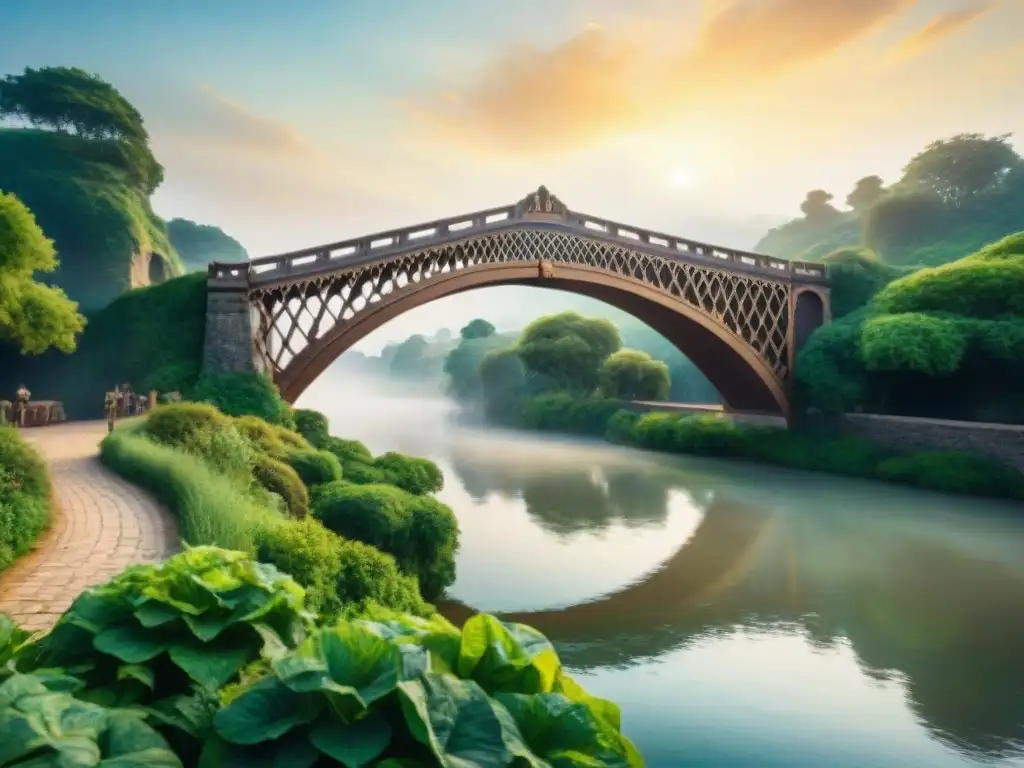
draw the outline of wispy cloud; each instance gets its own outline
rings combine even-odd
[[[617,25],[614,32],[592,25],[557,47],[544,49],[523,45],[497,56],[478,79],[466,88],[414,102],[410,108],[431,130],[462,144],[499,152],[523,154],[551,152],[591,145],[618,133],[645,130],[711,100],[723,98],[829,56],[842,47],[878,29],[915,4],[916,0],[863,0],[836,2],[817,0],[706,0],[691,46],[679,40],[680,17],[638,19],[636,24]],[[673,37],[674,50],[654,43],[652,28]]]
[[[902,40],[893,50],[894,55],[901,60],[917,56],[937,43],[962,31],[991,11],[998,4],[993,0],[984,0],[956,10],[946,12],[933,17],[926,25]]]

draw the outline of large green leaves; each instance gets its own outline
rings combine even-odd
[[[375,620],[361,619],[319,631],[293,651],[279,652],[264,667],[265,676],[247,687],[215,716],[215,732],[204,750],[204,765],[279,765],[274,756],[283,749],[296,760],[315,760],[300,745],[310,747],[323,764],[338,764],[353,768],[375,765],[405,768],[436,765],[459,768],[482,765],[557,768],[573,766],[615,766],[633,768],[644,765],[632,745],[619,732],[619,709],[610,702],[591,696],[561,671],[555,650],[541,634],[521,625],[507,625],[488,615],[471,618],[462,632],[440,617],[426,619],[380,612]]]
[[[558,657],[550,643],[539,633],[524,625],[506,624],[491,616],[480,614],[469,619],[464,625],[456,672],[461,677],[474,679],[490,691],[546,692],[551,690],[560,667]]]
[[[169,748],[165,740],[135,713],[111,710],[76,699],[68,693],[50,691],[39,678],[16,673],[0,686],[0,765],[22,765],[121,768],[149,766],[156,768],[181,768],[182,763]]]
[[[532,762],[516,726],[506,710],[491,699],[477,683],[447,675],[426,674],[420,680],[403,682],[400,687],[402,709],[411,732],[416,739],[428,746],[440,764],[452,768],[470,768],[483,765],[509,766],[516,757]]]
[[[148,687],[153,697],[187,694],[189,681],[216,690],[236,678],[241,667],[257,659],[269,638],[286,647],[301,642],[311,621],[303,609],[304,592],[291,578],[240,553],[199,546],[175,556],[162,565],[136,565],[106,584],[82,594],[49,635],[40,641],[38,664],[80,669],[89,686],[120,690],[118,682],[128,682],[123,673],[124,665],[149,666]],[[130,676],[136,682],[141,681],[140,672]]]

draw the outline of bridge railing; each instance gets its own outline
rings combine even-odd
[[[208,274],[216,285],[227,288],[274,282],[294,277],[316,274],[338,268],[356,266],[440,241],[482,233],[507,226],[510,222],[528,218],[517,215],[520,205],[514,204],[449,218],[244,262],[225,263],[212,262]],[[640,244],[649,250],[664,251],[668,256],[713,264],[727,264],[775,278],[794,277],[803,281],[824,282],[827,278],[827,270],[824,264],[786,260],[735,249],[716,246],[698,241],[634,227],[572,211],[567,211],[563,217],[544,218],[546,224],[563,225],[628,244]]]

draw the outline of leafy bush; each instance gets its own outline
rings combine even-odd
[[[972,454],[936,451],[919,453],[890,458],[878,464],[878,475],[885,479],[952,493],[977,493],[980,488],[992,495],[1024,499],[1024,476],[1014,470],[990,460]]]
[[[345,538],[363,542],[393,556],[403,572],[417,576],[425,597],[429,599],[438,596],[454,579],[454,554],[458,546],[458,526],[451,509],[430,497],[416,496],[393,486],[376,484],[356,485],[331,483],[321,487],[312,512],[328,529]]]
[[[374,460],[373,467],[383,473],[386,482],[410,493],[419,495],[438,492],[443,489],[444,481],[443,474],[437,465],[428,459],[408,456],[397,452],[388,452]]]
[[[917,313],[904,313],[873,317],[864,324],[860,341],[861,355],[868,370],[885,371],[915,371],[932,376],[940,376],[952,374],[958,369],[967,347],[967,339],[956,321]]]
[[[249,415],[255,416],[269,423],[290,428],[295,426],[290,407],[282,400],[276,387],[270,379],[262,374],[234,372],[202,375],[188,394],[190,399],[208,402],[214,405],[226,415],[236,417]]]
[[[242,668],[260,658],[264,646],[293,647],[304,640],[313,618],[304,608],[304,591],[293,579],[243,553],[200,546],[173,556],[161,565],[136,565],[105,584],[82,593],[49,633],[39,640],[28,664],[37,668],[64,668],[83,681],[86,690],[79,695],[110,706],[143,705],[157,711],[166,722],[194,735],[202,735],[202,724],[183,722],[172,714],[183,699],[195,698],[197,689],[215,691],[236,680]]]
[[[35,449],[23,440],[15,428],[0,426],[0,571],[8,567],[19,556],[28,551],[35,540],[49,526],[52,500],[50,482],[45,462]]]
[[[433,610],[421,599],[415,578],[400,573],[392,557],[360,542],[348,541],[330,532],[317,520],[309,518],[299,521],[287,522],[269,529],[261,539],[257,555],[260,562],[267,562],[292,575],[307,591],[307,605],[327,623],[344,614],[361,613],[372,605],[419,615],[429,615]]]
[[[307,450],[305,451],[295,451],[289,455],[288,462],[298,475],[307,488],[342,479],[342,468],[340,462],[335,455],[327,451],[319,450]]]
[[[252,480],[253,463],[256,457],[251,445],[235,428],[231,420],[209,405],[198,403],[178,403],[161,406],[150,412],[142,422],[145,433],[155,441],[197,457],[214,471],[227,477],[242,489],[248,488]]]
[[[308,409],[296,409],[293,413],[297,432],[301,435],[312,445],[318,448],[324,448],[330,436],[328,419],[325,415],[317,411]]]
[[[0,732],[5,736],[0,748],[0,764],[26,766],[159,766],[163,768],[180,768],[182,763],[163,738],[135,712],[112,709],[77,699],[69,692],[49,690],[41,677],[16,673],[0,684]]]
[[[253,467],[253,475],[256,481],[264,488],[282,498],[291,517],[300,518],[306,517],[309,513],[309,502],[308,491],[296,471],[289,465],[266,454],[257,453]]]
[[[368,484],[383,485],[390,485],[389,478],[385,472],[379,469],[371,463],[353,460],[343,462],[343,477],[350,484],[355,484],[364,485]]]
[[[180,534],[184,540],[194,545],[210,544],[243,551],[252,551],[261,529],[279,519],[274,512],[260,505],[250,496],[240,491],[237,482],[215,471],[201,459],[169,446],[156,443],[146,438],[146,422],[156,414],[156,409],[144,421],[119,427],[101,443],[101,459],[103,463],[125,479],[150,491],[177,517]]]
[[[234,423],[237,428],[249,441],[255,449],[280,460],[285,460],[292,451],[303,450],[309,450],[310,446],[303,437],[287,428],[272,424],[256,416],[247,415],[233,419]]]
[[[250,765],[270,749],[293,765],[338,764],[349,766],[376,765],[644,765],[634,747],[620,733],[620,712],[613,703],[590,696],[562,671],[556,652],[542,635],[521,625],[504,624],[491,616],[473,616],[461,632],[438,617],[428,620],[394,616],[377,621],[359,620],[321,630],[295,651],[272,658],[267,674],[243,688],[214,718],[215,737],[207,742],[202,759],[212,765]]]
[[[349,461],[361,462],[372,465],[373,455],[365,444],[357,440],[348,440],[332,436],[328,436],[327,440],[321,447],[336,455],[345,467]]]
[[[546,431],[559,431],[598,436],[603,436],[606,431],[609,419],[625,405],[622,401],[608,398],[586,397],[575,396],[569,392],[554,391],[540,394],[525,401],[522,407],[522,422],[529,427]]]

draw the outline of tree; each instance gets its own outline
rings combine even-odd
[[[501,349],[493,350],[485,355],[480,364],[479,369],[485,411],[488,417],[500,423],[508,421],[517,415],[522,400],[526,394],[526,372],[522,361],[515,347],[506,347]]]
[[[20,119],[33,125],[75,135],[90,142],[86,148],[90,158],[116,165],[128,173],[131,182],[150,194],[163,182],[163,170],[148,147],[149,136],[140,113],[119,91],[98,76],[77,68],[43,67],[38,69],[27,68],[21,75],[9,75],[0,82],[0,119]]]
[[[473,320],[460,330],[461,339],[469,339],[484,338],[493,335],[496,331],[495,326],[485,320],[477,318]]]
[[[846,204],[857,213],[863,213],[868,210],[882,198],[885,193],[884,180],[876,174],[862,178],[856,182],[855,187],[846,198]]]
[[[19,117],[37,126],[45,126],[66,132],[73,128],[78,135],[87,138],[127,140],[144,144],[149,140],[140,112],[111,85],[96,75],[77,68],[57,67],[43,67],[39,69],[26,68],[22,75],[7,75],[0,87],[0,115],[7,117]]]
[[[212,261],[246,261],[249,257],[245,248],[236,240],[228,235],[216,226],[202,225],[186,219],[177,218],[168,222],[167,231],[171,243],[189,269],[196,270],[205,270]]]
[[[75,348],[77,336],[85,327],[85,319],[77,310],[77,304],[69,299],[61,289],[33,281],[34,272],[54,272],[58,264],[52,241],[46,238],[31,212],[18,198],[0,191],[0,341],[12,343],[20,348],[23,354],[40,354],[52,346],[70,354]]]
[[[389,363],[389,369],[392,375],[401,376],[414,376],[421,372],[424,360],[423,355],[429,346],[424,336],[419,333],[411,336],[397,346]]]
[[[823,190],[817,189],[809,192],[805,200],[800,207],[807,220],[817,223],[833,220],[840,213],[831,203],[834,196]]]
[[[447,377],[447,393],[456,400],[463,402],[471,402],[480,398],[482,394],[480,374],[480,366],[483,359],[488,353],[508,343],[507,339],[498,336],[493,333],[494,326],[482,320],[475,320],[474,323],[482,323],[477,328],[478,332],[490,328],[489,334],[481,336],[472,335],[477,331],[471,331],[469,337],[465,333],[469,325],[464,328],[458,345],[451,349],[444,359],[443,370]]]
[[[1024,162],[1009,143],[1010,134],[988,138],[982,134],[959,134],[949,139],[935,141],[914,157],[903,170],[901,185],[929,192],[937,196],[945,203],[958,207],[970,198],[999,186],[1010,172]]]
[[[629,400],[641,400],[652,401],[665,399],[669,392],[671,383],[667,364],[651,357],[648,353],[631,349],[621,349],[608,357],[600,367],[599,378],[601,391],[607,397]]]
[[[573,311],[537,319],[525,328],[518,343],[518,354],[529,370],[550,380],[556,388],[586,392],[597,387],[599,369],[603,362],[621,347],[620,333],[613,323],[603,318],[585,318]]]
[[[862,224],[862,237],[864,244],[890,262],[898,260],[897,254],[903,251],[909,251],[940,239],[948,223],[947,208],[941,199],[933,193],[920,191],[889,196],[879,202],[865,214]]]

